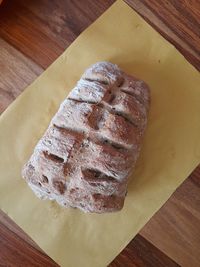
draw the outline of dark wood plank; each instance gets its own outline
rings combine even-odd
[[[176,46],[177,48],[186,58],[189,61],[200,71],[200,0],[183,0],[179,1],[169,0],[125,0],[128,4],[132,7],[150,24],[162,35],[168,40]]]
[[[141,235],[144,237],[178,263],[182,266],[186,266],[195,267],[200,266],[200,192],[200,165],[192,174],[177,190],[161,209],[152,218],[141,231]]]
[[[19,0],[5,0],[0,9],[0,36],[10,44],[10,47],[4,40],[0,45],[0,88],[0,106],[2,111],[20,92],[28,84],[45,68],[54,61],[75,38],[83,30],[102,13],[114,0],[96,1],[88,0],[84,1],[56,0],[49,1],[45,0],[38,1],[30,0],[25,1]],[[190,187],[187,182],[182,185],[184,193],[177,195],[178,190],[167,203],[168,209],[164,207],[153,218],[141,232],[142,238],[139,234],[112,264],[118,264],[112,266],[151,266],[151,261],[156,266],[175,266],[167,264],[174,264],[161,250],[176,261],[183,263],[184,267],[193,265],[185,265],[192,259],[194,264],[194,258],[199,259],[198,251],[200,247],[198,236],[200,229],[199,206],[199,188],[200,168],[190,178]],[[142,1],[134,0],[128,2],[165,37],[177,46],[180,51],[199,69],[199,9],[199,1],[183,0],[179,1],[165,0],[158,1],[154,0]],[[4,214],[0,212],[0,266],[54,266],[48,257],[44,255],[28,237],[13,223],[8,221]],[[193,185],[192,194],[187,196],[186,192],[191,191],[191,181]],[[192,222],[189,221],[192,210]],[[175,254],[176,248],[174,241],[179,251]],[[195,219],[195,230],[192,226]],[[188,257],[188,249],[192,256]],[[17,258],[13,256],[16,252]],[[34,261],[34,254],[37,261]],[[161,261],[157,262],[160,256]],[[166,237],[168,242],[164,242]],[[15,249],[19,246],[20,250]],[[183,10],[185,5],[187,9]],[[151,245],[145,238],[149,240]]]
[[[29,59],[28,59],[18,51],[15,49],[2,39],[0,37],[0,113],[4,111],[7,106],[21,93],[23,89],[33,81],[43,70],[43,69],[34,63]]]
[[[62,0],[58,1],[54,0],[50,1],[46,0],[34,1],[36,0],[29,0],[25,1],[21,0],[15,0],[11,1],[4,1],[1,6],[0,11],[0,36],[15,47],[24,54],[29,57],[43,68],[47,68],[64,50],[68,46],[69,46],[76,37],[99,16],[114,2],[114,0],[98,1],[88,0],[80,1]]]
[[[129,244],[115,259],[109,266],[110,267],[146,267],[176,267],[180,266],[168,257],[144,238],[140,235],[138,234]]]

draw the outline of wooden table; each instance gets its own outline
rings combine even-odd
[[[68,0],[53,1],[43,0],[38,1],[32,0],[4,0],[0,10],[0,111],[1,113],[24,89],[29,84],[61,54],[74,39],[112,4],[114,0],[103,0],[99,1],[87,0],[72,1]],[[152,218],[140,232],[110,265],[110,267],[145,267],[173,266],[196,267],[200,266],[200,166],[192,173],[167,202]],[[131,0],[127,2],[167,39],[175,45],[179,50],[196,68],[200,70],[200,0],[159,0]],[[0,212],[0,266],[20,267],[29,266],[47,267],[58,266],[36,246],[25,233],[2,212]]]

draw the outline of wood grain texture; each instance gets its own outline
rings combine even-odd
[[[120,267],[124,266],[129,267],[145,267],[143,266],[152,267],[177,267],[181,265],[179,265],[168,257],[144,238],[140,235],[138,234],[129,244],[115,259],[109,266],[110,267]]]
[[[115,0],[105,0],[95,1],[91,0],[79,1],[62,0],[58,1],[39,0],[41,1],[29,0],[25,1],[19,0],[5,0],[0,8],[0,110],[3,111],[29,83],[57,58],[72,41],[92,22],[112,4]],[[200,230],[200,207],[199,203],[200,189],[200,166],[195,171],[158,212],[119,256],[111,263],[110,267],[178,266],[191,267],[200,267],[199,260],[200,242],[199,236]],[[126,1],[166,38],[172,42],[184,55],[194,65],[199,69],[200,64],[199,55],[200,48],[199,35],[199,12],[199,1],[191,0],[183,0],[177,1],[169,0],[153,1],[147,0],[128,0]],[[25,266],[57,266],[52,260],[41,251],[33,241],[2,212],[0,212],[0,266],[20,267]]]
[[[14,48],[7,43],[2,39],[0,37],[0,113],[4,111],[7,106],[19,95],[24,88],[28,85],[37,77],[42,73],[43,69],[34,63]]]
[[[15,47],[25,55],[29,57],[43,68],[47,68],[72,42],[75,38],[99,16],[115,1],[113,0],[100,1],[86,0],[82,1],[60,0],[61,1],[54,0],[50,1],[46,0],[34,1],[36,0],[29,0],[25,1],[21,0],[14,0],[12,1],[4,1],[0,9],[0,36]]]
[[[166,203],[148,223],[141,231],[141,235],[157,247],[158,247],[171,258],[173,259],[182,266],[195,267],[200,266],[200,199],[200,167],[198,167],[187,180],[183,183]]]
[[[159,0],[161,1],[153,0],[124,0],[132,7],[151,25],[162,35],[173,44],[185,57],[189,61],[200,71],[200,0],[182,0],[178,1],[170,0]]]

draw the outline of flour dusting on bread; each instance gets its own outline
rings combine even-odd
[[[128,178],[133,171],[141,148],[142,139],[147,122],[147,118],[150,100],[150,94],[148,86],[142,81],[125,73],[116,65],[109,62],[98,62],[87,69],[67,98],[64,100],[45,133],[36,146],[31,157],[24,167],[22,173],[23,177],[27,182],[36,195],[42,199],[56,200],[61,206],[78,208],[86,212],[93,212],[100,213],[117,211],[122,209],[127,191]]]

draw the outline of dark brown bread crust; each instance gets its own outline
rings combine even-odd
[[[144,82],[126,74],[119,69],[116,65],[108,62],[99,62],[90,67],[84,74],[75,87],[61,105],[57,113],[52,120],[46,132],[36,146],[33,154],[23,169],[23,176],[37,196],[43,199],[50,199],[55,200],[63,206],[69,207],[69,206],[78,208],[87,212],[95,212],[100,213],[120,210],[123,206],[127,188],[127,183],[128,177],[134,166],[139,154],[142,138],[147,122],[147,114],[149,106],[149,91],[148,87]]]

